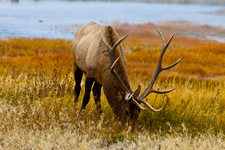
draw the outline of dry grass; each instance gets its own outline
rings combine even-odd
[[[156,108],[163,107],[162,112],[154,113],[148,110],[141,111],[139,118],[139,125],[133,129],[127,125],[123,126],[120,122],[116,121],[104,95],[101,97],[102,103],[103,115],[99,116],[95,108],[94,101],[92,95],[90,101],[85,110],[84,117],[80,120],[76,120],[81,104],[82,97],[84,93],[84,87],[83,83],[78,105],[75,105],[73,101],[73,92],[74,82],[72,70],[73,59],[70,53],[70,41],[61,40],[39,39],[30,39],[16,38],[5,40],[0,40],[0,51],[1,55],[0,62],[0,126],[0,149],[121,149],[221,149],[225,148],[224,136],[225,126],[225,80],[224,76],[225,72],[224,60],[225,56],[225,44],[191,38],[176,36],[173,40],[165,55],[163,62],[164,66],[178,60],[182,55],[184,58],[180,64],[173,69],[162,73],[155,83],[155,88],[162,90],[169,89],[176,86],[175,91],[165,95],[161,95],[151,94],[148,98],[148,102]],[[161,43],[159,35],[153,30],[154,24],[147,24],[145,25],[124,25],[117,29],[120,35],[129,32],[129,37],[124,42],[124,47],[128,50],[126,55],[128,63],[127,68],[131,83],[132,89],[134,89],[140,84],[143,90],[147,86],[153,71],[154,71],[161,47]],[[168,34],[164,38],[169,39]]]
[[[29,79],[29,75],[21,74],[13,80],[11,76],[1,79],[1,93],[0,97],[1,101],[0,109],[1,115],[1,145],[3,149],[27,149],[31,148],[36,149],[87,149],[91,148],[96,149],[116,149],[120,148],[129,149],[133,148],[142,149],[147,149],[151,148],[156,149],[160,147],[163,149],[172,149],[207,148],[224,148],[223,136],[225,120],[224,107],[225,92],[223,84],[213,85],[205,85],[209,82],[197,82],[189,83],[186,80],[184,83],[165,81],[157,81],[156,86],[163,89],[178,85],[176,91],[167,95],[151,95],[148,100],[155,108],[164,107],[163,111],[157,113],[153,113],[149,111],[142,111],[139,118],[140,123],[133,132],[130,126],[124,126],[119,122],[116,121],[108,104],[104,96],[102,98],[103,116],[99,116],[95,108],[93,97],[87,107],[83,119],[78,121],[76,119],[81,103],[82,95],[77,107],[73,102],[72,88],[73,84],[72,72],[66,76],[56,77],[54,72],[51,77],[35,75]],[[131,77],[132,84],[135,88],[140,83],[142,87],[146,87],[145,78],[139,78],[142,76],[133,73]],[[81,91],[83,96],[84,90],[84,84]]]
[[[71,133],[71,128],[64,130],[57,128],[45,131],[28,131],[20,128],[11,130],[7,134],[8,138],[5,139],[3,149],[79,149],[83,150],[92,149],[102,150],[106,149],[110,149],[121,150],[119,149],[129,150],[136,149],[140,150],[144,150],[155,149],[153,150],[162,149],[167,149],[176,150],[183,149],[187,150],[192,149],[225,149],[224,139],[222,134],[216,136],[212,134],[201,134],[197,137],[193,137],[189,135],[185,135],[181,134],[174,135],[166,134],[162,136],[161,134],[153,134],[142,132],[144,133],[137,133],[136,137],[137,141],[131,141],[126,138],[123,140],[113,143],[109,143],[99,132],[93,131],[94,126],[90,126],[82,135],[79,130],[75,130]],[[125,135],[131,134],[127,131],[122,133]],[[95,138],[91,138],[90,135],[95,135]]]

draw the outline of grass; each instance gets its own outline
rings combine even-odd
[[[0,139],[1,149],[117,149],[121,148],[126,149],[215,149],[225,149],[224,139],[225,123],[225,80],[224,76],[225,72],[224,62],[225,50],[224,52],[225,44],[185,37],[175,36],[165,55],[163,61],[163,65],[168,65],[183,56],[184,58],[179,65],[168,71],[161,73],[154,86],[160,90],[165,90],[176,86],[176,89],[171,93],[162,95],[152,94],[148,95],[148,102],[156,108],[164,108],[161,112],[154,113],[148,110],[141,111],[138,126],[134,129],[127,125],[123,126],[120,122],[116,121],[104,95],[101,96],[103,115],[99,116],[94,103],[92,94],[91,99],[85,110],[82,120],[76,120],[82,102],[82,97],[84,93],[84,84],[82,83],[81,95],[77,106],[73,101],[73,94],[74,80],[72,70],[73,59],[70,50],[70,40],[31,39],[15,38],[4,40],[0,39],[0,51],[1,55],[0,60],[0,114],[1,130]],[[133,30],[134,26],[128,28],[130,37],[124,41],[124,47],[128,50],[126,54],[127,62],[127,67],[132,89],[134,89],[140,84],[143,90],[147,85],[156,66],[157,61],[161,48],[161,44],[160,37],[148,28],[148,25],[144,25],[137,28],[140,32]],[[122,27],[117,29],[122,36],[127,29]],[[170,38],[166,34],[165,39]]]

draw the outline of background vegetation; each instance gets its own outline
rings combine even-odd
[[[73,99],[73,94],[74,80],[72,70],[73,58],[71,52],[71,41],[58,39],[54,40],[46,39],[28,39],[22,38],[0,39],[0,46],[0,126],[1,130],[0,139],[1,149],[86,149],[90,148],[95,149],[116,149],[120,148],[127,149],[160,149],[175,149],[204,148],[213,149],[224,148],[225,115],[224,111],[225,107],[225,44],[221,43],[180,36],[175,36],[170,45],[163,59],[163,65],[167,65],[177,60],[183,55],[183,59],[178,65],[172,69],[161,73],[154,86],[160,90],[165,90],[176,86],[177,88],[171,93],[162,95],[152,94],[148,95],[148,102],[156,108],[164,108],[161,112],[154,113],[148,110],[142,110],[139,119],[139,125],[133,129],[127,125],[123,126],[120,122],[116,121],[103,93],[101,98],[102,102],[103,115],[99,116],[95,108],[93,97],[92,97],[85,111],[84,116],[81,120],[77,120],[77,116],[80,108],[82,99],[84,92],[84,85],[82,82],[82,90],[78,105],[74,104]],[[127,68],[133,90],[140,84],[143,90],[148,84],[156,66],[162,44],[160,37],[152,24],[138,25],[131,25],[125,24],[117,28],[118,33],[122,36],[128,33],[130,35],[123,43],[126,50]],[[168,40],[171,35],[166,34],[164,39]]]

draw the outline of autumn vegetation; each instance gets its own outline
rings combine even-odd
[[[159,95],[151,93],[148,97],[148,102],[156,108],[163,108],[163,110],[155,113],[148,110],[142,110],[139,119],[138,125],[134,128],[116,121],[104,95],[101,95],[103,115],[99,116],[92,97],[86,108],[83,118],[77,121],[77,117],[84,92],[84,84],[82,83],[81,95],[77,106],[73,101],[73,89],[74,85],[73,68],[73,57],[71,53],[71,40],[35,38],[35,39],[20,38],[0,39],[0,143],[0,149],[91,149],[150,149],[188,149],[191,147],[194,149],[221,149],[225,148],[224,138],[225,124],[225,43],[194,38],[179,35],[175,35],[165,54],[163,61],[164,66],[168,65],[178,60],[182,55],[183,59],[178,65],[172,69],[161,73],[154,86],[158,90],[166,90],[176,87],[174,91],[168,94]],[[126,49],[127,69],[132,88],[133,90],[140,84],[143,90],[147,86],[156,67],[162,44],[160,37],[155,29],[157,28],[164,33],[165,40],[167,41],[171,35],[167,27],[157,27],[153,24],[149,24],[139,25],[122,24],[116,27],[120,37],[129,33],[129,37],[122,43]]]

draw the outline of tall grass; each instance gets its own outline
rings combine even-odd
[[[16,77],[9,76],[0,78],[1,87],[0,91],[1,113],[1,132],[2,130],[1,140],[2,148],[5,149],[29,148],[46,149],[52,148],[56,149],[67,148],[77,148],[81,149],[94,148],[116,148],[121,147],[142,149],[155,148],[186,148],[190,147],[197,148],[215,148],[223,148],[224,144],[223,140],[224,124],[224,101],[225,97],[224,84],[210,84],[206,81],[191,82],[187,81],[183,82],[174,78],[173,82],[168,79],[157,80],[155,86],[161,90],[167,89],[176,86],[178,86],[174,92],[166,95],[159,95],[153,94],[148,97],[148,102],[157,108],[162,107],[163,111],[156,113],[146,110],[141,111],[139,118],[139,124],[134,131],[131,127],[125,125],[115,120],[114,116],[104,96],[101,97],[102,103],[103,115],[99,116],[94,104],[94,101],[92,96],[84,114],[83,120],[76,120],[81,104],[82,96],[84,93],[84,87],[83,83],[78,105],[74,104],[73,99],[73,87],[74,85],[72,71],[66,75],[62,75],[55,67],[52,74],[48,76],[38,71],[33,74],[20,74]],[[143,87],[146,87],[148,78],[133,72],[130,77],[133,88],[139,84]]]

